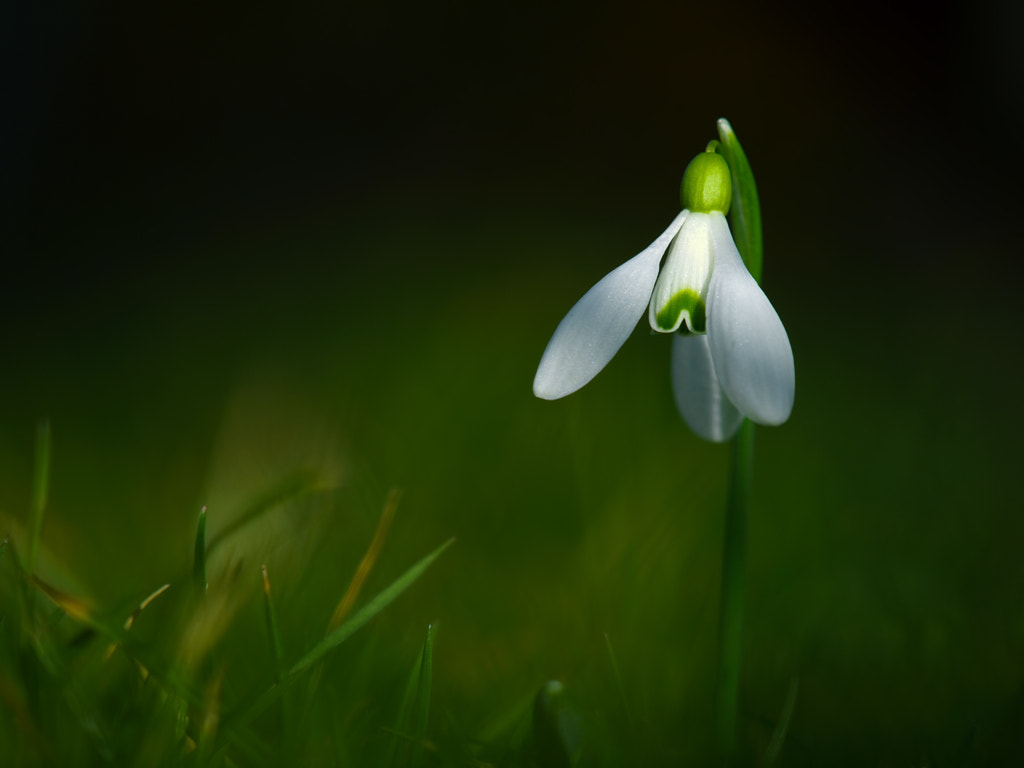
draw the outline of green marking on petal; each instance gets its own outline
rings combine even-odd
[[[656,314],[656,321],[660,330],[669,331],[679,322],[680,316],[685,314],[685,324],[690,332],[704,333],[706,329],[706,310],[704,302],[696,291],[688,288],[675,293],[672,297]]]

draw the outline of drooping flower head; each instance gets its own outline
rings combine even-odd
[[[681,187],[682,211],[651,245],[601,279],[567,314],[548,343],[534,379],[534,395],[544,399],[558,399],[578,390],[603,369],[630,335],[646,309],[652,330],[673,335],[671,379],[677,404],[688,425],[699,437],[719,443],[732,437],[745,416],[758,424],[777,425],[788,420],[795,395],[795,372],[790,342],[778,315],[746,267],[735,244],[726,217],[734,197],[730,169],[715,140],[687,166]],[[723,140],[735,140],[727,121],[718,122]]]

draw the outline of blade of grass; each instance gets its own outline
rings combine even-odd
[[[133,611],[126,620],[124,624],[124,629],[129,630],[143,610],[145,610],[154,600],[165,592],[171,587],[168,582],[160,587],[144,599],[140,603]]]
[[[30,518],[29,545],[27,572],[34,573],[37,563],[40,546],[43,518],[48,495],[51,446],[51,431],[49,421],[45,418],[37,424]]]
[[[124,622],[123,628],[126,632],[131,629],[135,621],[142,611],[156,599],[170,588],[169,582],[160,587],[140,602]],[[109,660],[119,645],[114,642],[109,644],[105,656],[105,660]]]
[[[146,671],[146,677],[156,676],[169,693],[195,706],[202,700],[195,692],[195,688],[179,671],[161,661],[150,648],[135,639],[119,620],[107,620],[93,612],[85,601],[61,591],[35,576],[27,579],[66,615],[90,628],[100,637],[119,648],[132,660]],[[164,591],[163,587],[141,603],[139,610]]]
[[[275,608],[271,597],[269,576],[265,563],[261,568],[264,599],[265,621],[271,655],[274,664],[275,676],[275,681],[280,683],[283,666],[283,660],[281,641]]]
[[[348,588],[336,607],[328,627],[328,632],[338,627],[354,605],[365,581],[378,557],[391,526],[401,495],[399,489],[392,489],[389,493],[373,538],[350,583]]]
[[[296,681],[302,673],[318,662],[388,606],[419,578],[440,555],[455,542],[453,537],[416,563],[340,626],[331,632],[291,667],[278,684],[272,686],[259,696],[244,710],[234,716],[231,726],[238,728],[250,722],[267,708],[285,688]]]
[[[220,703],[223,678],[223,669],[212,677],[204,696],[202,710],[197,714],[198,724],[196,736],[196,748],[194,757],[195,765],[200,767],[211,764],[210,759],[216,739],[220,716]]]
[[[798,680],[794,677],[790,682],[782,710],[771,739],[765,753],[764,766],[767,768],[775,762],[782,748],[795,707],[798,691]]]
[[[428,625],[426,637],[421,651],[410,673],[396,719],[386,763],[394,768],[400,765],[407,765],[414,760],[412,751],[416,744],[424,741],[429,713],[430,692],[432,677],[432,641],[433,627]]]
[[[156,591],[143,601],[122,628],[120,620],[108,620],[99,616],[85,601],[61,591],[35,576],[27,576],[24,581],[36,587],[65,615],[91,628],[95,633],[120,650],[137,666],[147,685],[155,684],[169,701],[178,701],[182,707],[202,710],[209,701],[201,692],[204,688],[190,677],[182,666],[160,658],[152,648],[136,639],[128,630],[135,616],[167,589],[164,587]],[[232,743],[254,760],[262,760],[265,756],[265,751],[259,743],[258,736],[243,724],[235,726],[229,735]],[[36,646],[37,654],[41,650],[37,642]]]
[[[195,592],[197,599],[201,598],[206,594],[207,586],[207,577],[206,558],[207,554],[206,539],[206,530],[207,508],[205,504],[201,509],[198,518],[194,552],[194,564],[193,579]]]
[[[416,706],[414,713],[412,733],[417,740],[422,742],[426,736],[429,714],[432,683],[432,660],[433,626],[429,624],[421,655],[420,673]]]
[[[607,631],[604,635],[605,643],[618,692],[621,699],[627,727],[630,731],[632,728],[632,719],[631,712],[625,690],[625,688],[615,653]]]
[[[275,684],[280,686],[284,669],[283,654],[279,628],[274,603],[271,597],[270,581],[267,567],[264,563],[261,567],[264,601],[264,615],[270,653],[272,658]],[[281,696],[280,717],[282,732],[287,736],[292,735],[292,725],[295,721],[292,714],[293,708],[288,694],[284,691]]]
[[[133,620],[131,616],[121,628],[119,621],[110,621],[99,616],[84,600],[59,590],[36,576],[30,576],[26,579],[66,616],[84,625],[97,635],[107,640],[110,648],[121,649],[138,669],[142,680],[154,683],[165,692],[168,698],[180,700],[195,706],[201,701],[197,686],[177,666],[169,665],[144,644],[134,640],[128,630]],[[47,663],[46,647],[38,640],[33,644],[41,662]],[[136,614],[163,592],[164,587],[151,595],[139,605]]]
[[[337,628],[349,613],[356,602],[366,580],[381,552],[395,514],[401,494],[398,489],[392,488],[388,495],[372,540],[350,581],[349,586],[336,606],[327,627],[328,633]],[[309,681],[307,695],[311,696],[319,686],[321,670],[317,670]]]
[[[30,575],[29,580],[65,614],[82,623],[92,625],[95,621],[89,606],[85,601],[61,591],[34,575]]]
[[[455,540],[453,537],[411,567],[401,576],[343,623],[331,632],[289,670],[289,677],[297,675],[317,662],[378,614],[392,602],[419,578],[429,567]]]

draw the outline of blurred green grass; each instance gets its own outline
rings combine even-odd
[[[534,400],[529,385],[544,345],[561,316],[590,285],[660,232],[657,223],[559,220],[551,213],[447,202],[419,208],[330,210],[294,222],[255,224],[192,244],[185,268],[112,286],[106,294],[47,309],[17,346],[0,387],[0,514],[7,530],[24,527],[29,503],[33,425],[44,414],[54,427],[50,499],[43,530],[42,577],[106,610],[136,601],[165,582],[187,581],[196,514],[206,503],[212,539],[254,498],[296,473],[313,473],[328,490],[284,505],[212,554],[210,584],[233,584],[238,600],[222,646],[230,651],[226,680],[250,667],[271,679],[259,597],[259,567],[268,563],[286,652],[292,661],[317,641],[370,540],[388,489],[402,488],[402,504],[365,594],[375,593],[451,535],[458,543],[419,582],[323,671],[375,740],[422,646],[427,624],[436,625],[430,734],[466,745],[511,716],[550,678],[561,679],[589,725],[590,753],[656,764],[691,764],[706,755],[712,707],[718,569],[727,451],[690,436],[674,409],[668,383],[668,344],[640,329],[596,382],[563,402]],[[944,278],[894,264],[879,283],[876,262],[800,275],[811,244],[798,242],[791,262],[782,243],[768,243],[765,286],[789,330],[799,371],[796,410],[784,428],[758,430],[742,691],[744,740],[753,755],[767,743],[793,677],[801,687],[781,764],[816,764],[827,755],[855,764],[983,764],[1021,724],[1023,618],[1019,482],[1019,321],[1010,305],[968,287],[963,323],[937,309]],[[614,646],[634,723],[627,724],[603,637]],[[226,681],[241,698],[251,686]]]

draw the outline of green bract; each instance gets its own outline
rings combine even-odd
[[[714,151],[719,142],[714,141],[708,144],[707,150],[693,159],[685,170],[681,186],[681,202],[683,208],[694,212],[709,213],[715,211],[728,214],[732,196],[732,184],[730,170],[724,158]]]
[[[729,122],[722,117],[717,123],[718,131],[721,141],[720,148],[730,168],[734,193],[732,202],[730,218],[731,227],[738,249],[749,272],[757,282],[761,283],[763,258],[763,249],[759,200],[755,180],[748,160]]]

